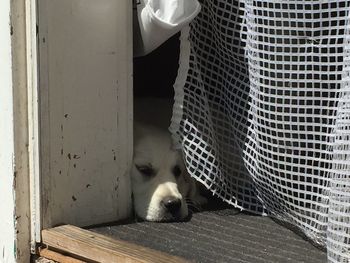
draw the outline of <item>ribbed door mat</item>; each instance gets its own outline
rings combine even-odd
[[[236,210],[232,209],[222,209],[224,210],[202,212],[193,214],[192,218],[187,222],[164,223],[138,222],[112,226],[97,227],[90,230],[112,237],[131,242],[147,247],[185,258],[192,261],[205,263],[208,262],[252,262],[256,263],[263,262],[305,262],[310,263],[323,262],[327,262],[326,253],[318,249],[307,241],[290,230],[278,224],[268,217],[255,216],[244,213],[240,213]]]

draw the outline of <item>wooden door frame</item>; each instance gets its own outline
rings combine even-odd
[[[35,48],[36,22],[31,20],[33,11],[32,5],[35,9],[35,0],[16,1],[4,0],[1,4],[2,27],[0,31],[2,55],[7,54],[2,59],[3,64],[1,71],[2,81],[0,103],[2,120],[0,141],[4,148],[0,158],[2,164],[1,171],[2,190],[3,206],[1,210],[0,243],[3,243],[0,261],[5,262],[30,262],[31,245],[35,246],[31,239],[31,224],[33,215],[30,206],[30,185],[31,167],[30,162],[35,136],[29,129],[36,125],[33,119],[33,106],[37,106],[37,101],[32,101],[32,92],[35,92],[37,87],[33,78],[35,78],[35,67],[36,59]]]
[[[4,221],[0,226],[0,244],[3,244],[0,261],[9,262],[29,262],[31,254],[36,252],[36,246],[41,240],[42,221],[41,208],[41,192],[40,144],[40,109],[38,72],[39,68],[38,57],[38,45],[37,0],[12,1],[5,0],[0,4],[2,8],[0,12],[2,15],[1,24],[6,25],[0,31],[2,54],[6,54],[1,72],[5,78],[2,81],[2,96],[0,100],[0,108],[3,119],[0,142],[6,149],[0,157],[0,162],[4,164],[0,178],[2,179],[4,192],[2,197],[9,201],[4,202],[1,217]],[[118,110],[122,110],[126,103],[133,103],[128,99],[132,98],[132,89],[130,89],[122,105],[118,105]],[[132,123],[132,112],[123,112],[128,123]],[[127,77],[127,87],[132,87],[131,75]],[[131,73],[132,61],[129,62],[128,69]],[[129,152],[123,158],[129,158],[133,154]],[[129,135],[132,139],[132,130],[128,130]],[[124,143],[132,145],[132,140]],[[131,36],[127,41],[132,41]]]
[[[62,223],[67,223],[79,226],[83,226],[108,222],[126,218],[131,215],[131,191],[129,173],[132,156],[132,2],[128,1],[116,2],[112,0],[97,1],[37,0],[38,34],[37,49],[39,53],[38,68],[39,93],[32,95],[32,101],[39,101],[39,109],[34,111],[34,124],[37,111],[39,122],[39,135],[34,130],[34,136],[40,137],[40,142],[32,145],[34,157],[32,164],[33,172],[32,187],[34,195],[32,199],[33,206],[38,213],[34,212],[35,220],[41,220],[40,226],[35,225],[35,237],[40,236],[40,229],[46,229]],[[36,147],[40,148],[40,167],[35,158]]]
[[[39,146],[40,138],[39,129],[40,125],[39,120],[39,104],[40,102],[38,92],[39,87],[38,82],[38,51],[37,22],[37,0],[26,0],[26,27],[27,41],[26,45],[27,51],[27,79],[28,101],[28,134],[29,140],[28,144],[29,160],[29,167],[30,205],[30,220],[31,224],[30,228],[31,240],[31,252],[35,253],[36,243],[41,242],[41,202],[40,195],[41,191],[40,182],[40,153]]]

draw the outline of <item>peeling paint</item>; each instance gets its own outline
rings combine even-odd
[[[13,189],[16,189],[17,175],[17,171],[14,171],[13,176]]]
[[[11,0],[2,1],[0,3],[0,36],[1,42],[0,55],[1,61],[0,74],[1,78],[0,101],[0,143],[1,147],[0,162],[1,171],[0,176],[0,190],[1,196],[0,211],[1,215],[0,226],[0,247],[2,247],[2,256],[0,262],[15,262],[16,252],[14,244],[16,239],[15,219],[15,190],[16,182],[15,178],[17,174],[15,167],[14,156],[15,150],[14,141],[14,128],[15,124],[14,115],[14,97],[13,74],[14,70],[13,57],[13,51],[11,45],[11,36],[14,32],[14,28],[12,27],[10,18],[11,10],[10,6]]]
[[[132,56],[132,47],[124,44],[130,43],[131,37],[125,27],[132,28],[132,18],[127,13],[131,6],[130,2],[108,0],[106,4],[111,6],[101,18],[111,26],[100,28],[104,23],[76,23],[77,17],[70,14],[70,7],[87,19],[99,4],[93,1],[86,4],[84,0],[66,1],[43,1],[45,14],[38,14],[45,16],[45,22],[39,19],[39,23],[48,23],[43,25],[55,30],[48,38],[46,30],[40,37],[46,37],[46,44],[41,46],[40,58],[48,68],[38,77],[47,85],[48,89],[40,90],[40,95],[46,101],[42,104],[49,107],[43,110],[41,137],[51,145],[45,149],[45,164],[43,168],[43,189],[51,196],[49,209],[43,218],[43,225],[64,221],[81,225],[97,223],[116,219],[115,206],[121,207],[125,216],[129,209],[130,199],[129,195],[128,178],[120,178],[126,183],[120,183],[118,191],[121,198],[116,198],[116,193],[113,189],[115,185],[115,177],[121,177],[126,168],[124,154],[129,157],[131,138],[127,131],[131,129],[131,124],[123,115],[132,110],[131,74]],[[90,40],[81,37],[82,30],[91,30],[92,25],[95,33],[86,35]],[[118,125],[116,125],[116,111],[126,111],[119,115]],[[95,70],[102,67],[109,68],[105,71]],[[99,45],[101,38],[107,45]],[[68,33],[65,28],[68,24],[70,28]],[[66,56],[62,56],[62,51],[67,51]],[[113,54],[117,59],[109,60]],[[114,14],[117,6],[118,17]],[[84,10],[80,10],[80,5],[84,6]],[[116,37],[122,38],[122,44]],[[125,61],[129,62],[125,70]],[[122,149],[117,149],[122,142]],[[86,57],[90,53],[93,57]],[[130,93],[130,98],[125,95]],[[58,76],[52,78],[46,76]]]

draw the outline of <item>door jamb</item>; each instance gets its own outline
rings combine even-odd
[[[39,144],[40,140],[39,127],[40,127],[39,116],[38,71],[38,45],[37,41],[38,37],[37,8],[37,0],[26,0],[26,29],[27,41],[26,45],[27,51],[27,78],[28,100],[28,131],[29,139],[28,143],[29,159],[30,191],[30,202],[31,234],[31,253],[35,252],[36,244],[41,241],[40,231],[41,233],[41,216],[40,191],[41,187],[40,182],[40,157]]]

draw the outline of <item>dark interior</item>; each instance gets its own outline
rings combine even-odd
[[[134,58],[134,68],[133,72],[134,76],[134,97],[150,97],[171,98],[174,96],[173,85],[177,75],[179,55],[179,33],[171,38],[155,50],[146,56]]]

